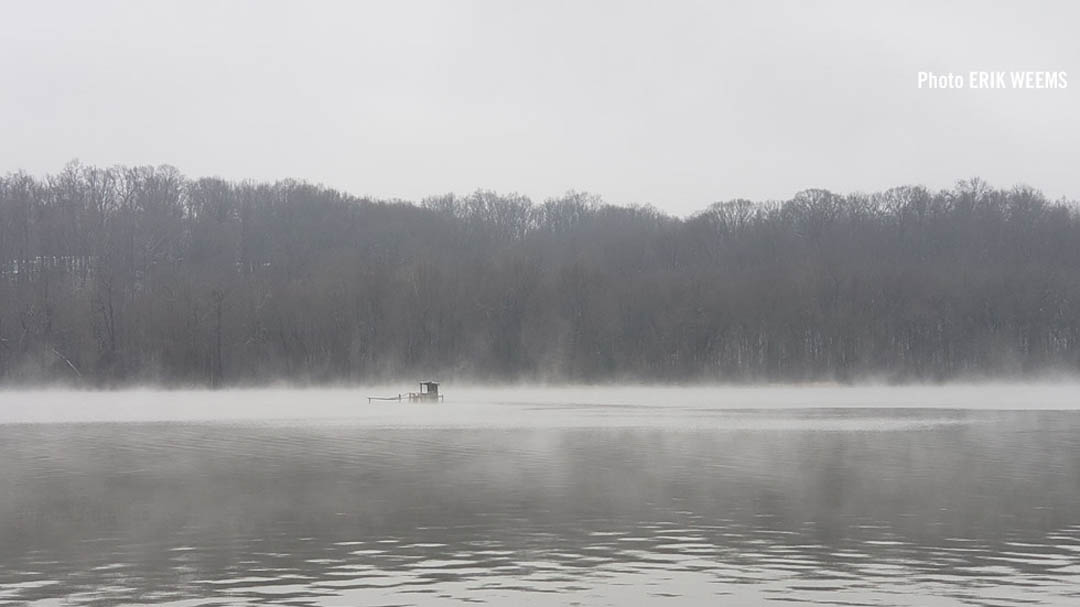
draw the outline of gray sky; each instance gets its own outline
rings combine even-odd
[[[591,191],[614,203],[650,203],[675,214],[691,213],[716,200],[785,198],[806,187],[869,191],[910,183],[942,188],[961,178],[980,176],[997,186],[1028,183],[1055,197],[1079,198],[1080,78],[1079,4],[1030,2],[595,2],[575,1],[407,2],[137,2],[0,0],[0,172],[54,173],[74,157],[88,164],[173,164],[190,176],[217,175],[232,179],[302,178],[362,195],[408,198],[483,188],[526,194],[537,200],[573,189]],[[1043,70],[1068,72],[1070,87],[1056,90],[918,90],[918,71],[965,73],[973,70]]]

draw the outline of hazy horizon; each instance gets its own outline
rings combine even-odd
[[[800,190],[818,187],[844,192],[875,191],[905,183],[947,188],[958,178],[980,177],[1000,186],[1034,185],[1051,198],[1080,198],[1080,178],[1069,164],[1071,143],[1080,135],[1075,88],[1047,90],[919,90],[917,72],[1039,70],[1079,75],[1080,48],[1070,30],[1080,7],[1063,2],[1039,11],[999,4],[735,3],[550,3],[524,5],[489,2],[329,3],[37,2],[8,4],[9,18],[0,23],[0,64],[9,76],[0,103],[3,120],[0,171],[53,172],[73,157],[93,166],[171,164],[189,174],[256,180],[301,178],[362,196],[418,200],[426,196],[489,189],[543,199],[571,190],[588,191],[616,204],[650,204],[680,217],[720,199],[787,199]]]
[[[478,195],[492,195],[499,198],[524,198],[535,204],[577,196],[587,197],[602,205],[627,209],[643,207],[653,209],[671,219],[688,220],[707,212],[716,205],[745,200],[759,207],[782,204],[804,193],[817,190],[829,192],[838,196],[879,196],[890,191],[910,188],[925,189],[928,193],[935,194],[965,187],[972,182],[978,182],[991,189],[1000,191],[1029,190],[1040,194],[1049,202],[1073,208],[1080,207],[1080,197],[1052,196],[1043,188],[1028,182],[1001,183],[988,180],[979,175],[959,176],[939,187],[931,187],[922,182],[894,183],[872,191],[859,189],[848,190],[825,186],[808,186],[793,190],[792,195],[782,198],[765,198],[755,199],[743,197],[727,198],[704,202],[699,206],[676,211],[670,210],[667,205],[650,202],[643,203],[608,199],[596,192],[576,188],[572,188],[541,198],[532,197],[518,189],[499,190],[481,187],[466,191],[431,192],[414,198],[369,196],[357,191],[341,188],[300,175],[286,175],[272,180],[262,181],[252,178],[226,178],[219,174],[186,175],[183,168],[169,163],[144,163],[103,165],[84,161],[79,158],[71,158],[64,164],[39,172],[18,168],[0,172],[0,176],[26,175],[34,179],[44,180],[59,176],[70,170],[127,170],[135,168],[160,169],[173,169],[191,180],[220,180],[235,186],[254,185],[272,185],[295,183],[337,192],[360,201],[418,206],[444,198],[466,199]]]

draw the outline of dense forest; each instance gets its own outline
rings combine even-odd
[[[223,386],[273,382],[364,382],[429,377],[507,381],[794,381],[874,379],[912,381],[1074,372],[1080,369],[1080,214],[1072,203],[1050,201],[1032,188],[994,189],[976,178],[941,192],[905,186],[874,194],[838,195],[825,190],[805,190],[786,202],[719,202],[683,219],[647,207],[612,206],[578,192],[537,204],[522,196],[489,192],[433,197],[417,204],[360,198],[303,182],[256,183],[187,178],[171,167],[94,168],[72,163],[58,174],[41,178],[17,172],[0,179],[0,380],[7,385],[50,381],[101,387],[142,383]]]

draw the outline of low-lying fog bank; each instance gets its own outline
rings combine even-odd
[[[392,401],[368,401],[367,396],[393,396],[416,388],[405,385],[341,388],[162,391],[149,389],[106,392],[53,390],[0,391],[0,423],[56,423],[85,422],[274,420],[303,419],[316,420],[339,419],[375,425],[444,426],[624,425],[648,420],[648,424],[659,423],[665,418],[686,420],[688,415],[711,411],[828,408],[900,408],[1030,410],[1080,408],[1080,383],[1046,383],[1038,384],[979,384],[936,386],[845,386],[825,385],[738,387],[573,386],[555,387],[519,386],[490,387],[443,384],[444,404],[414,404]]]

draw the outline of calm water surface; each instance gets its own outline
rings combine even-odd
[[[739,409],[735,404],[676,398],[650,404],[645,397],[605,403],[600,395],[569,399],[564,393],[431,405],[370,405],[354,395],[327,410],[318,393],[276,392],[274,414],[258,419],[258,397],[248,393],[244,406],[199,421],[181,413],[182,403],[210,397],[189,393],[139,393],[108,397],[6,394],[0,401],[0,605],[434,605],[467,603],[565,605],[1080,605],[1080,412],[952,408],[971,396],[950,394],[905,408],[863,407],[846,392],[841,407]],[[896,400],[880,391],[866,403]],[[143,419],[156,409],[172,421]]]

